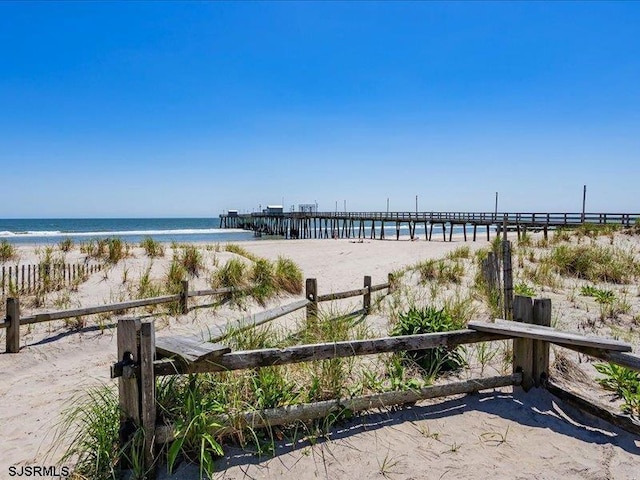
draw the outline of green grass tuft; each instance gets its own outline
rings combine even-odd
[[[5,239],[0,241],[0,262],[5,262],[13,260],[17,258],[17,252],[15,246],[9,242]]]
[[[303,288],[303,275],[301,270],[296,263],[290,259],[279,256],[275,265],[275,283],[278,289],[285,291],[292,294],[298,294],[302,292]]]
[[[156,241],[151,237],[147,236],[140,242],[140,247],[144,249],[147,256],[151,258],[162,257],[164,256],[164,248],[160,242]]]

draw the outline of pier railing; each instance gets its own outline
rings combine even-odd
[[[602,213],[532,212],[432,212],[423,211],[413,212],[408,211],[402,212],[385,212],[375,211],[373,212],[301,212],[261,213],[257,212],[245,214],[239,214],[237,218],[281,217],[298,218],[329,218],[398,221],[424,221],[447,222],[452,220],[458,222],[472,222],[502,224],[505,220],[510,224],[521,223],[557,225],[578,225],[583,223],[604,224],[617,224],[625,226],[630,226],[640,219],[640,213]],[[220,217],[226,217],[225,213]]]

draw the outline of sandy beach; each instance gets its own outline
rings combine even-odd
[[[258,457],[230,447],[218,462],[219,478],[404,478],[408,479],[473,478],[550,478],[627,479],[640,478],[640,438],[569,407],[544,390],[535,389],[527,394],[515,388],[469,396],[425,402],[395,411],[372,412],[336,426],[328,437],[315,444],[279,442],[273,457]],[[53,465],[60,458],[65,445],[53,446],[55,429],[61,413],[76,396],[92,385],[116,383],[109,379],[109,366],[116,360],[115,316],[103,320],[91,316],[80,329],[73,329],[62,320],[22,328],[20,354],[0,354],[0,434],[4,442],[0,478],[9,478],[8,470],[11,465]],[[240,244],[251,253],[272,260],[284,255],[299,264],[305,278],[317,278],[320,294],[361,287],[364,275],[371,275],[374,284],[386,281],[388,273],[426,259],[441,258],[460,246],[468,246],[472,251],[489,246],[487,242],[403,241],[363,240],[265,240]],[[136,283],[148,267],[153,277],[161,277],[169,266],[171,255],[151,260],[136,246],[128,258],[91,276],[73,292],[53,292],[47,295],[46,304],[34,309],[23,298],[22,315],[66,308],[97,305],[130,299]],[[264,306],[249,302],[244,310],[225,306],[215,309],[199,308],[177,317],[165,314],[154,317],[158,336],[200,332],[272,306],[283,305],[302,296],[281,295]],[[596,305],[590,299],[576,298],[575,289],[582,283],[568,281],[558,288],[536,287],[537,295],[553,299],[554,325],[579,332],[587,319],[597,317]],[[612,325],[595,321],[593,331],[603,335],[624,336],[638,350],[637,326],[632,328],[632,319],[640,313],[640,289],[633,285],[625,287],[629,310]],[[209,273],[236,254],[200,247],[207,270],[189,280],[191,289],[208,289]],[[18,252],[21,264],[37,263],[42,248],[20,245]],[[197,469],[183,465],[172,478],[197,478]],[[620,236],[619,241],[638,254],[640,243],[638,237]],[[77,247],[64,255],[67,262],[85,262],[85,256]],[[602,400],[611,396],[596,386],[576,385]],[[283,325],[294,323],[303,313],[297,312],[278,321]],[[477,318],[488,319],[489,313],[479,308]],[[468,279],[458,288],[465,292],[471,288]],[[0,333],[3,346],[5,332]]]

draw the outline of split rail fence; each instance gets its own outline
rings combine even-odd
[[[178,303],[178,309],[183,315],[189,312],[189,298],[204,296],[215,296],[246,292],[251,290],[251,286],[241,289],[229,288],[209,289],[189,291],[188,281],[184,280],[182,284],[181,292],[177,294],[153,297],[110,304],[26,315],[21,316],[20,302],[18,298],[11,297],[6,299],[6,317],[0,324],[0,328],[6,328],[6,353],[18,353],[20,349],[20,327],[33,324],[52,321],[79,317],[108,312],[115,312],[120,313],[129,309],[162,304]],[[267,319],[275,312],[284,311],[282,315],[306,306],[309,313],[317,312],[319,302],[322,302],[363,295],[363,309],[368,310],[371,300],[371,293],[388,288],[393,279],[389,273],[389,282],[376,285],[372,285],[370,276],[364,276],[364,288],[346,292],[322,295],[317,295],[317,283],[315,279],[306,279],[306,286],[305,299],[291,304],[300,306],[288,312],[288,306],[280,307],[267,312]]]
[[[180,433],[171,425],[162,425],[158,422],[155,389],[156,377],[249,369],[321,360],[396,352],[422,350],[500,340],[513,340],[513,363],[512,374],[425,387],[419,390],[397,391],[254,411],[232,416],[214,415],[210,418],[222,427],[214,433],[223,434],[245,427],[260,428],[322,418],[345,409],[355,412],[415,402],[424,399],[469,393],[506,386],[521,386],[526,392],[533,387],[548,388],[552,393],[592,413],[604,416],[602,409],[554,384],[549,377],[549,344],[554,344],[640,371],[640,357],[631,353],[631,346],[621,341],[572,334],[551,328],[551,300],[517,296],[514,300],[513,321],[471,322],[467,329],[448,332],[367,339],[232,352],[225,345],[210,343],[222,340],[223,336],[213,336],[211,342],[190,338],[155,339],[154,324],[133,318],[119,320],[117,330],[118,362],[112,365],[111,376],[119,379],[119,398],[121,410],[121,432],[131,432],[140,427],[144,432],[144,466],[151,473],[156,462],[156,452],[160,445],[176,439]],[[297,304],[296,308],[307,307],[307,316],[317,315],[317,303],[362,294],[364,311],[368,310],[367,295],[373,288],[365,288],[339,294],[317,295],[315,279],[307,279],[307,299]],[[621,415],[610,414],[616,424],[640,433],[640,426]],[[393,289],[393,282],[389,283],[383,288]]]

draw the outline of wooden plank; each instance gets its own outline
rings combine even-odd
[[[481,321],[470,321],[467,328],[478,331],[500,334],[547,341],[555,344],[584,346],[599,349],[623,352],[628,352],[632,351],[631,345],[627,343],[611,339],[599,337],[587,336],[566,332],[559,331],[550,327],[544,328],[538,326],[522,325],[515,322],[497,322],[493,323]]]
[[[214,326],[209,329],[207,333],[211,341],[217,342],[222,340],[227,337],[230,333],[246,330],[268,322],[306,307],[313,302],[304,299],[286,305],[277,307],[272,309],[248,316],[234,322],[230,322],[224,325]]]
[[[535,386],[539,387],[545,383],[548,377],[550,352],[550,343],[540,340],[533,340],[533,369],[532,373]],[[551,323],[551,299],[534,299],[533,310],[533,324],[536,326],[550,327]]]
[[[230,352],[230,348],[221,344],[208,342],[193,336],[173,336],[160,338],[156,339],[156,350],[158,354],[164,357],[178,357],[186,362],[194,362],[214,359],[226,353]]]
[[[465,394],[503,387],[518,385],[521,380],[521,375],[516,374],[506,376],[486,378],[477,378],[449,384],[428,386],[417,390],[394,391],[355,397],[293,405],[238,414],[232,416],[224,415],[211,416],[210,423],[216,423],[221,426],[219,430],[215,431],[215,435],[231,434],[248,427],[254,428],[270,427],[291,424],[298,421],[307,421],[327,417],[329,414],[346,410],[357,412],[375,409],[386,409],[393,406],[417,402],[421,400]],[[163,426],[156,429],[156,442],[161,443],[166,443],[177,438],[175,429],[170,426]]]
[[[308,278],[305,282],[305,296],[308,301],[306,316],[307,319],[316,318],[318,314],[318,306],[317,283],[317,279],[313,278]]]
[[[564,344],[563,347],[597,358],[640,372],[640,355],[630,353],[605,350],[574,345]]]
[[[120,428],[120,437],[121,445],[125,445],[131,435],[135,430],[136,426],[140,425],[139,390],[138,384],[133,366],[128,366],[123,369],[123,374],[119,379]],[[140,328],[140,321],[136,319],[120,319],[117,325],[117,343],[118,361],[134,365],[139,362],[138,331]]]
[[[152,477],[150,469],[153,469],[154,463],[154,439],[156,423],[156,407],[155,384],[154,366],[155,356],[155,332],[153,322],[146,322],[141,324],[140,337],[140,358],[141,412],[141,421],[144,434],[144,471]]]
[[[522,372],[522,387],[526,392],[534,385],[533,374],[533,340],[529,338],[515,338],[513,342],[513,373]],[[513,307],[514,322],[528,324],[533,323],[533,304],[531,298],[522,296],[515,296]]]
[[[8,325],[6,333],[6,353],[19,353],[20,347],[20,324],[21,326],[19,299],[14,298],[8,298],[6,304],[6,314]]]
[[[370,287],[370,291],[373,292],[379,291],[384,289],[388,289],[390,285],[389,282],[387,282],[385,283],[373,285]]]
[[[503,291],[504,295],[503,298],[504,314],[506,319],[513,319],[513,283],[512,260],[511,242],[506,239],[506,230],[505,228],[504,239],[502,243],[503,249]]]
[[[180,304],[180,310],[183,315],[188,314],[188,300],[189,296],[188,291],[188,287],[189,285],[188,280],[182,280],[181,283]]]
[[[549,381],[546,387],[550,393],[577,409],[586,412],[591,415],[598,417],[631,433],[635,435],[640,435],[640,421],[626,414],[613,412],[608,409],[594,403],[575,392],[569,391],[559,385]]]
[[[30,324],[56,320],[105,312],[115,311],[152,305],[168,303],[180,300],[181,295],[177,294],[130,301],[113,304],[109,304],[93,307],[87,307],[78,309],[68,310],[38,314],[24,318],[22,324]]]
[[[328,294],[320,295],[319,294],[317,298],[318,302],[323,302],[336,300],[348,298],[367,294],[369,291],[368,287],[366,288],[356,289],[348,291]]]
[[[363,296],[363,310],[368,313],[370,309],[371,301],[371,285],[372,281],[371,276],[364,276],[364,288],[365,292]]]
[[[512,338],[512,335],[501,333],[490,333],[471,330],[459,330],[451,332],[388,337],[372,339],[335,342],[318,344],[300,345],[288,347],[235,352],[230,353],[217,358],[215,362],[201,362],[189,364],[183,364],[173,361],[164,361],[156,362],[156,375],[166,375],[234,370],[267,366],[291,364],[318,360],[403,351],[409,351],[426,349],[442,346],[452,347],[462,344],[467,344]]]

